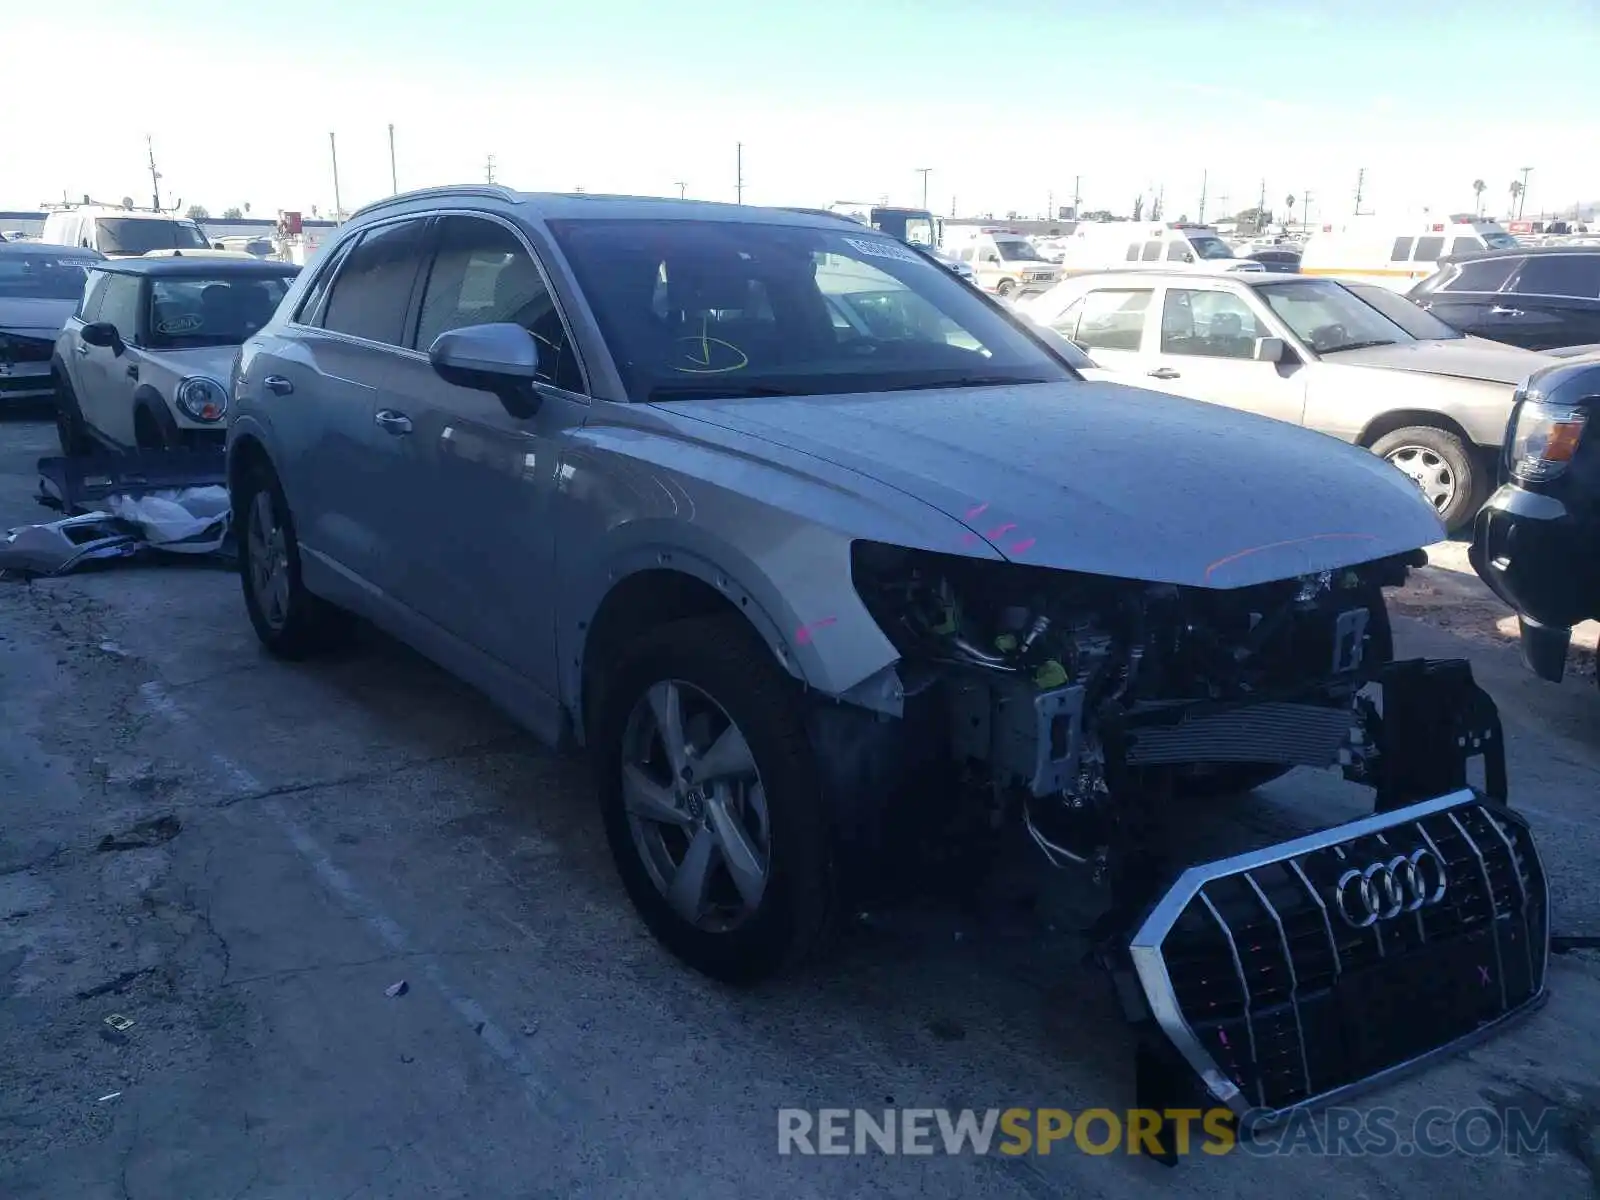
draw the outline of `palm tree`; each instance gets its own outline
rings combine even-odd
[[[1523,184],[1519,181],[1512,181],[1509,187],[1509,191],[1511,199],[1511,215],[1516,216],[1517,202],[1523,190]]]
[[[1477,179],[1473,181],[1472,188],[1475,194],[1476,210],[1477,215],[1481,216],[1483,211],[1483,205],[1482,196],[1486,188],[1486,183],[1481,179]]]

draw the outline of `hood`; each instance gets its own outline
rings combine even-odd
[[[1321,356],[1323,361],[1336,365],[1373,367],[1515,385],[1551,361],[1540,353],[1476,338],[1427,340],[1328,353]]]
[[[1445,535],[1439,520],[1409,479],[1366,451],[1296,426],[1215,406],[1102,381],[849,395],[690,401],[659,405],[660,410],[790,447],[898,488],[962,523],[969,532],[953,537],[952,554],[987,543],[1012,561],[1110,576],[1218,588],[1239,587],[1376,559],[1438,541]]]
[[[162,350],[146,351],[147,359],[165,368],[177,377],[206,376],[221,384],[225,389],[229,386],[233,365],[240,352],[240,346],[219,346],[177,350]]]
[[[11,298],[0,297],[0,330],[53,337],[58,334],[77,307],[77,299]]]

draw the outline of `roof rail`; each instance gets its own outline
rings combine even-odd
[[[509,203],[517,203],[521,197],[516,191],[502,186],[486,184],[460,184],[429,187],[401,193],[372,202],[351,213],[347,220],[352,220],[360,216],[389,206],[433,197],[474,196],[499,200]]]

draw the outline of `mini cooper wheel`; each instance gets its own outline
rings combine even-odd
[[[55,422],[61,454],[66,457],[80,457],[93,453],[93,445],[86,431],[77,399],[70,384],[57,372],[54,377],[56,391],[55,408]]]
[[[268,467],[252,468],[235,500],[235,519],[240,571],[247,612],[261,642],[272,654],[288,659],[301,659],[331,647],[349,632],[349,615],[309,592],[302,581],[300,553],[292,519],[279,482]]]
[[[741,617],[687,619],[651,632],[625,652],[606,682],[596,752],[604,819],[611,850],[630,898],[652,932],[676,956],[711,977],[730,982],[752,982],[798,964],[820,950],[835,925],[837,880],[821,790],[797,690]]]

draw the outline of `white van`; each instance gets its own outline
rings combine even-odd
[[[175,214],[102,206],[83,205],[52,211],[48,214],[40,240],[50,244],[94,249],[112,259],[140,256],[154,250],[207,250],[213,247],[196,221]]]
[[[1066,275],[1122,269],[1169,269],[1258,272],[1264,269],[1259,263],[1237,257],[1213,226],[1180,222],[1159,223],[1122,221],[1082,223],[1065,241],[1062,266]]]
[[[1387,219],[1363,216],[1341,225],[1325,224],[1311,236],[1302,253],[1300,271],[1301,275],[1323,275],[1377,284],[1404,293],[1417,281],[1433,274],[1442,258],[1489,249],[1515,248],[1519,242],[1495,221],[1464,214],[1437,219]]]
[[[1018,297],[1045,292],[1061,278],[1061,268],[1045,259],[1026,236],[1015,230],[998,227],[952,226],[946,223],[940,249],[960,263],[970,266],[976,284],[984,291],[1003,297]]]

